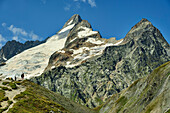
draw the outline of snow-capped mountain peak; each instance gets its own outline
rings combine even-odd
[[[16,76],[18,77],[23,73],[25,74],[26,78],[31,78],[29,77],[37,76],[41,75],[46,67],[47,67],[50,56],[56,51],[63,48],[64,47],[67,36],[72,28],[81,21],[81,19],[79,15],[75,15],[69,19],[61,30],[54,35],[49,38],[48,38],[46,42],[32,48],[26,50],[19,54],[18,54],[11,58],[7,61],[5,66],[1,66],[0,69],[0,75],[1,73],[3,77],[12,77]]]
[[[46,69],[47,70],[53,69],[56,67],[60,66],[64,66],[68,68],[74,67],[84,62],[88,59],[93,57],[98,56],[102,54],[106,47],[111,46],[117,46],[122,43],[123,39],[119,40],[121,41],[116,41],[115,38],[108,39],[102,38],[99,32],[97,31],[93,31],[93,30],[90,24],[86,20],[82,20],[81,22],[76,25],[75,26],[69,33],[66,40],[64,48],[63,48],[60,50],[55,52],[50,58],[49,63]],[[69,24],[68,28],[70,26]]]
[[[5,66],[1,66],[0,69],[0,74],[1,74],[5,77],[10,77],[19,76],[23,73],[25,74],[26,78],[29,78],[41,75],[44,71],[45,70],[53,69],[58,66],[62,65],[68,68],[76,66],[86,61],[86,60],[95,56],[98,56],[102,54],[106,47],[111,46],[117,46],[121,44],[123,40],[117,41],[116,42],[115,38],[107,39],[101,38],[101,34],[97,31],[93,31],[93,30],[89,22],[85,20],[82,20],[80,16],[76,14],[71,17],[65,24],[62,29],[52,36],[47,39],[46,42],[32,48],[26,50],[21,53],[16,55],[7,61]]]

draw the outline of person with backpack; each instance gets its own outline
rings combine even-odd
[[[24,73],[22,73],[21,76],[22,80],[24,80]]]

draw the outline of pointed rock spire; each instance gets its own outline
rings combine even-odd
[[[97,31],[93,31],[93,30],[90,23],[86,20],[83,20],[79,23],[69,32],[65,45],[66,48],[70,48],[70,45],[72,45],[76,46],[80,45],[82,46],[85,41],[90,37],[90,38],[94,37],[92,38],[99,38],[97,39],[101,38],[101,36],[99,32]],[[75,42],[76,41],[78,42]]]
[[[61,30],[57,32],[59,39],[67,37],[67,36],[69,33],[71,29],[72,29],[83,20],[81,18],[78,14],[76,14],[72,16],[64,25],[62,29],[59,29]]]
[[[72,24],[76,24],[75,25],[81,22],[82,20],[80,16],[81,15],[76,14],[74,15],[67,21],[63,27],[64,28]]]
[[[142,29],[149,25],[153,27],[152,23],[146,19],[144,17],[143,20],[142,18],[140,22],[139,22],[135,25],[134,25],[130,31],[136,30],[135,29],[140,27],[140,29]]]
[[[131,40],[138,41],[137,43],[139,44],[140,43],[146,44],[147,43],[151,43],[157,41],[159,41],[163,47],[167,48],[168,46],[169,48],[169,45],[165,39],[164,38],[160,31],[154,26],[153,26],[151,22],[144,18],[142,20],[132,27],[130,31],[127,34],[124,39],[124,42],[127,42]]]

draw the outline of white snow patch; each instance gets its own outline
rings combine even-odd
[[[76,37],[70,41],[70,43],[77,39],[77,37]]]
[[[52,42],[58,40],[58,35],[56,34],[54,35],[47,40],[47,42]],[[33,50],[28,50],[31,51]],[[43,45],[43,47],[44,47],[44,46]]]
[[[117,46],[118,45],[122,43],[123,42],[123,38],[122,40],[114,44],[115,45]]]
[[[69,68],[71,68],[77,65],[73,64],[69,64],[72,62],[69,61],[65,64],[68,64],[64,67]]]
[[[70,61],[66,63],[66,67],[68,68],[72,68],[73,67],[81,64],[81,62],[85,60],[94,56],[101,55],[102,54],[104,49],[109,46],[113,46],[113,44],[112,43],[108,43],[103,45],[102,45],[89,48],[90,47],[84,47],[80,48],[77,50],[73,50],[74,52],[73,56],[74,55],[75,55],[73,61],[77,59],[78,60],[79,60],[77,63],[73,64],[72,65]],[[89,51],[88,55],[87,53],[83,53],[83,50],[87,50]]]
[[[81,27],[83,26],[79,27],[79,29],[84,29],[84,31],[82,31],[78,32],[78,37],[81,38],[87,37],[98,33],[97,31],[92,31],[92,29],[85,27]]]
[[[3,54],[3,59],[6,60],[7,60],[4,55]]]
[[[88,56],[88,55],[84,53],[85,54],[80,55],[82,54],[80,54],[74,57],[74,59],[83,59]]]
[[[77,49],[79,50],[74,50],[73,48],[73,54],[76,54],[84,52],[83,51],[83,49],[81,48]]]
[[[85,50],[89,50],[89,48],[87,47],[83,47],[76,50],[72,49],[70,50],[73,50],[73,55],[80,53],[82,53],[84,49]]]
[[[58,50],[58,52],[62,53],[66,53],[65,52],[64,50]]]
[[[67,68],[71,68],[77,66],[76,64],[71,64],[64,66]]]
[[[70,22],[66,25],[70,25],[73,21],[74,20],[70,20]]]
[[[102,54],[106,47],[110,46],[114,46],[113,45],[112,43],[107,43],[107,44],[99,46],[92,47],[90,52],[91,56],[94,56]]]
[[[75,24],[71,24],[73,25],[70,25],[64,28],[60,31],[58,32],[61,33],[62,33],[72,29],[73,28]]]
[[[65,63],[67,64],[68,65],[72,62],[69,61]]]
[[[55,67],[56,66],[52,66],[51,69],[54,69]]]
[[[85,42],[89,42],[95,44],[102,44],[105,43],[100,40],[97,40],[94,38],[87,38],[89,39]]]

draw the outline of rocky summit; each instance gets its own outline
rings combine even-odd
[[[170,47],[159,30],[155,27],[147,19],[143,19],[134,26],[132,28],[124,38],[120,40],[116,40],[115,38],[106,39],[102,37],[98,31],[93,31],[92,26],[86,20],[82,20],[79,15],[75,15],[64,25],[67,28],[71,28],[67,35],[64,46],[59,50],[54,52],[51,56],[49,60],[48,65],[44,71],[40,76],[34,77],[30,80],[41,85],[68,98],[81,104],[92,108],[100,105],[113,95],[118,93],[129,86],[135,81],[149,74],[156,68],[162,64],[166,62],[170,61],[170,57],[169,53]],[[65,32],[65,27],[63,30],[59,31],[59,33]],[[74,23],[74,27],[71,27],[70,23]],[[74,22],[75,19],[76,25]]]

